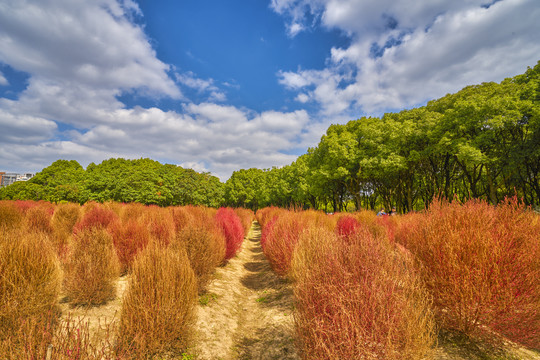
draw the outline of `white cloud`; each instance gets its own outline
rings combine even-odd
[[[45,119],[26,115],[18,116],[0,109],[0,127],[2,130],[0,134],[0,143],[5,144],[9,146],[15,144],[31,144],[37,142],[46,140],[53,136],[57,128],[56,123]]]
[[[503,0],[488,4],[485,0],[446,1],[442,0],[408,2],[388,0],[375,1],[363,0],[274,0],[271,7],[278,13],[283,14],[290,24],[308,20],[307,13],[318,15],[323,26],[340,29],[351,37],[351,44],[344,48],[333,48],[328,58],[326,69],[300,70],[293,72],[278,72],[278,81],[290,90],[298,92],[297,101],[314,100],[321,106],[321,116],[340,116],[344,114],[379,113],[386,110],[413,106],[458,90],[467,85],[490,81],[500,81],[504,78],[524,72],[528,66],[535,66],[540,52],[540,24],[537,20],[540,16],[540,7],[535,0]]]
[[[301,103],[307,103],[310,99],[310,98],[307,94],[303,93],[299,93],[295,99],[295,100]]]
[[[177,81],[183,85],[193,89],[200,93],[208,93],[208,100],[222,102],[226,100],[226,96],[214,83],[214,79],[209,79],[205,80],[197,77],[195,73],[190,71],[180,74],[175,74]]]
[[[108,157],[171,159],[199,170],[210,170],[225,179],[235,170],[245,167],[266,166],[288,163],[294,158],[281,152],[295,147],[294,141],[308,121],[307,113],[302,111],[290,113],[270,112],[258,113],[245,109],[213,103],[226,100],[225,94],[215,84],[213,79],[201,79],[191,72],[176,75],[178,84],[208,95],[208,103],[194,104],[185,99],[173,80],[167,75],[172,68],[158,59],[141,27],[131,21],[132,17],[142,15],[137,4],[130,0],[103,0],[92,2],[65,0],[50,0],[42,2],[21,1],[0,2],[0,61],[29,74],[28,85],[15,100],[0,98],[0,168],[36,171],[60,158],[75,159],[85,166],[91,162],[100,162]],[[117,98],[126,91],[148,96],[164,96],[183,100],[184,112],[164,111],[156,107],[127,109]]]
[[[0,21],[2,28],[0,39],[0,60],[21,71],[62,82],[75,83],[105,90],[122,90],[141,89],[155,96],[167,96],[178,98],[182,95],[167,74],[169,66],[158,59],[141,27],[129,21],[126,12],[137,8],[132,1],[123,1],[124,8],[114,0],[86,1],[57,0],[34,2],[22,0],[9,0],[0,3]]]
[[[204,163],[205,162],[198,162],[193,161],[189,162],[185,162],[180,164],[181,167],[185,168],[192,169],[195,171],[200,173],[209,171]]]
[[[4,76],[2,72],[0,72],[0,86],[5,86],[9,85],[9,83],[5,77]]]

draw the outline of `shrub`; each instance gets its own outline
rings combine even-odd
[[[306,228],[307,225],[299,213],[290,212],[275,219],[275,222],[269,224],[263,231],[263,235],[264,239],[261,243],[263,247],[263,251],[271,265],[273,270],[280,276],[285,276],[288,274],[293,252],[301,232]]]
[[[112,237],[114,246],[120,265],[120,271],[123,275],[130,269],[136,254],[146,247],[150,240],[150,233],[146,225],[135,219],[129,219],[124,222],[116,221],[109,225],[108,230]]]
[[[347,240],[356,232],[357,232],[360,227],[359,221],[355,218],[349,215],[344,215],[346,216],[341,216],[337,222],[335,232],[336,230],[337,235],[346,240]]]
[[[193,217],[190,213],[187,207],[172,207],[171,210],[172,215],[175,226],[176,231],[178,232],[184,228],[188,223],[192,221]]]
[[[31,200],[15,200],[14,202],[17,207],[24,213],[25,213],[30,209],[35,207],[38,206],[39,203],[37,201]]]
[[[260,225],[263,231],[267,223],[277,216],[278,216],[283,213],[287,211],[286,210],[276,207],[272,206],[257,210],[256,214],[256,219]]]
[[[129,220],[136,220],[140,218],[146,211],[146,206],[140,203],[128,203],[130,204],[125,204],[120,210],[120,215],[119,215],[122,221],[125,222]]]
[[[3,231],[11,228],[15,228],[21,225],[24,217],[22,211],[17,207],[13,201],[3,200],[0,203],[0,230]]]
[[[27,233],[19,229],[3,230],[0,234],[0,358],[35,358],[45,350],[39,345],[46,345],[57,317],[57,305],[61,283],[61,272],[58,260],[46,236],[41,233]],[[48,333],[42,329],[49,329]]]
[[[76,224],[80,217],[80,208],[79,204],[69,203],[57,205],[56,209],[51,220],[51,225],[53,233],[52,238],[58,255],[63,262],[67,260],[68,252],[69,240],[72,233],[74,225]]]
[[[119,267],[118,260],[113,245],[112,238],[108,232],[104,229],[96,228],[87,228],[80,231],[73,239],[73,248],[65,268],[64,288],[67,296],[73,305],[95,305],[102,304],[115,297],[115,282],[119,275]]]
[[[232,259],[240,249],[244,238],[244,233],[242,225],[239,218],[232,208],[220,208],[215,215],[215,220],[222,231],[226,242],[226,250],[225,259]]]
[[[96,227],[99,228],[107,228],[112,221],[118,220],[118,215],[111,210],[106,208],[101,205],[97,204],[92,204],[94,205],[89,205],[84,209],[82,217],[75,225],[73,230],[74,234],[76,234],[83,229]]]
[[[298,347],[304,359],[425,359],[435,341],[433,316],[430,310],[430,301],[411,260],[403,256],[384,238],[376,238],[364,228],[351,235],[347,244],[342,241],[332,232],[321,228],[311,228],[301,235],[293,258],[292,272],[294,280],[295,311],[294,315],[298,340]]]
[[[414,217],[415,221],[402,221],[396,234],[396,239],[409,249],[419,260],[424,270],[424,280],[433,296],[436,315],[443,326],[461,331],[469,335],[480,335],[486,332],[486,326],[495,329],[513,340],[532,347],[539,347],[540,330],[540,248],[538,237],[540,230],[531,220],[535,215],[514,200],[495,208],[483,201],[471,200],[464,204],[435,201],[425,214]]]
[[[154,206],[149,206],[142,215],[139,221],[140,221],[146,225],[151,236],[157,241],[158,241],[164,245],[168,245],[175,238],[175,224],[171,212],[167,209]]]
[[[212,273],[225,259],[226,248],[225,239],[219,229],[211,224],[192,224],[185,227],[177,233],[177,240],[186,250],[192,268],[198,280],[198,286],[199,292],[205,290]]]
[[[252,224],[254,218],[254,214],[252,210],[243,208],[236,208],[234,210],[237,215],[240,219],[244,230],[244,237],[246,237],[247,236]]]
[[[136,256],[133,266],[128,288],[124,297],[121,314],[118,344],[118,353],[137,358],[146,358],[151,355],[169,352],[180,353],[188,347],[191,334],[194,315],[194,306],[197,295],[197,284],[194,272],[190,266],[185,249],[175,246],[164,248],[154,242]]]
[[[40,206],[30,207],[26,212],[25,216],[26,224],[26,228],[30,231],[39,232],[43,232],[47,234],[51,234],[52,232],[51,220],[53,213],[48,209],[44,207]]]

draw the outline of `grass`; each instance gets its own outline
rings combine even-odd
[[[218,295],[213,293],[206,293],[199,296],[199,304],[202,306],[206,306],[210,303],[218,300]]]

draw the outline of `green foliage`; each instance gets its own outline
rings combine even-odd
[[[428,206],[436,196],[461,199],[482,198],[495,205],[508,196],[516,195],[529,204],[540,206],[540,62],[533,68],[529,68],[525,73],[498,83],[486,83],[466,87],[460,91],[429,102],[426,106],[394,113],[384,114],[381,118],[365,117],[340,125],[331,125],[317,146],[288,166],[264,170],[254,169],[236,171],[225,185],[227,204],[253,208],[274,205],[283,207],[322,208],[328,211],[351,210],[350,205],[357,209],[362,208],[396,207],[399,212],[422,209]]]
[[[136,202],[148,205],[152,204],[162,206],[195,204],[217,207],[223,203],[224,187],[218,178],[206,173],[198,173],[190,169],[184,169],[178,166],[167,164],[163,165],[156,161],[145,159],[130,160],[119,158],[106,160],[97,165],[93,163],[89,164],[86,171],[76,161],[59,160],[44,169],[33,178],[26,182],[17,182],[0,190],[0,199],[19,200],[45,200],[56,203],[63,202],[76,202],[83,203],[87,201],[105,202],[110,200],[129,203]]]

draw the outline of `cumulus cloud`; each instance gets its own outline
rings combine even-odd
[[[261,112],[219,104],[227,98],[212,79],[202,79],[192,72],[177,73],[172,67],[159,60],[142,28],[132,20],[143,14],[133,0],[101,0],[95,1],[51,0],[41,2],[8,0],[0,3],[0,61],[29,75],[26,88],[14,99],[0,98],[0,166],[4,169],[36,171],[58,159],[75,159],[83,165],[112,157],[136,158],[147,157],[159,160],[168,160],[199,171],[211,171],[225,180],[236,169],[258,166],[268,167],[290,163],[295,156],[283,154],[294,147],[309,119],[307,111],[283,112],[273,111]],[[141,96],[164,97],[180,100],[182,111],[166,111],[155,107],[145,108],[141,107],[127,108],[119,99],[121,94],[133,92]],[[178,86],[207,95],[207,102],[195,104],[185,97]],[[7,84],[7,80],[0,74],[0,84]],[[234,88],[238,84],[223,84]]]
[[[278,72],[278,81],[291,90],[299,93],[296,99],[302,103],[311,100],[318,102],[323,116],[339,116],[345,113],[379,113],[388,109],[399,109],[420,104],[426,101],[458,90],[467,85],[490,81],[499,81],[506,77],[524,72],[528,66],[535,66],[540,52],[540,42],[537,35],[540,31],[540,9],[535,0],[504,0],[498,1],[474,0],[446,1],[442,0],[409,2],[386,0],[377,1],[361,0],[274,0],[271,7],[278,13],[284,15],[290,24],[309,21],[314,15],[320,19],[320,25],[329,29],[340,29],[351,38],[351,44],[344,48],[333,48],[329,54],[326,69],[301,69],[295,72]]]
[[[84,1],[56,0],[35,2],[23,0],[8,0],[0,3],[0,23],[2,23],[2,33],[0,37],[0,60],[21,71],[58,81],[74,83],[107,90],[118,90],[141,89],[156,96],[164,95],[176,98],[181,96],[180,92],[168,75],[169,66],[158,59],[142,28],[129,21],[127,14],[140,9],[131,1],[124,1],[120,4],[115,0]]]
[[[57,126],[55,122],[41,118],[25,115],[18,116],[0,109],[0,128],[2,128],[2,132],[0,134],[0,143],[12,145],[16,144],[17,145],[30,144],[41,141],[47,140],[55,134],[53,133],[57,130]]]

